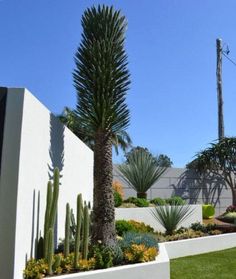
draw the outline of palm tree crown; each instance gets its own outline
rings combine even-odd
[[[95,134],[99,129],[109,134],[116,134],[128,127],[130,115],[125,101],[126,93],[130,84],[129,75],[127,68],[127,56],[124,49],[124,33],[126,29],[126,24],[125,17],[121,16],[119,11],[114,11],[112,7],[98,6],[98,8],[93,7],[86,10],[82,18],[82,26],[84,31],[82,37],[82,41],[76,53],[75,58],[76,68],[73,74],[75,87],[77,91],[78,100],[77,105],[77,111],[81,125],[88,135]]]

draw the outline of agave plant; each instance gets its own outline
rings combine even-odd
[[[142,148],[136,150],[130,154],[128,162],[121,165],[118,168],[126,182],[135,190],[137,191],[137,198],[146,198],[146,193],[149,188],[159,179],[166,169],[165,167],[159,167],[153,157],[151,153]]]
[[[165,230],[166,235],[172,235],[177,228],[178,225],[185,220],[193,213],[193,209],[191,209],[189,205],[183,205],[179,206],[175,205],[169,206],[171,205],[167,205],[163,206],[158,206],[154,208],[151,212],[154,218],[164,227],[166,231]]]

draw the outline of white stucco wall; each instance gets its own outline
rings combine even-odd
[[[169,259],[173,259],[183,257],[196,255],[201,254],[218,251],[231,248],[236,247],[236,233],[230,233],[226,234],[223,234],[211,236],[202,237],[198,238],[181,240],[176,241],[166,242],[164,243]]]
[[[1,249],[0,256],[0,278],[9,279],[18,279],[22,278],[22,273],[25,263],[25,259],[34,254],[34,243],[37,233],[43,232],[43,225],[47,184],[48,180],[52,173],[53,167],[59,167],[61,175],[61,180],[58,208],[58,237],[64,237],[64,223],[66,202],[69,202],[71,206],[75,209],[77,193],[83,193],[83,199],[92,202],[93,182],[93,152],[69,130],[61,124],[59,120],[30,93],[25,89],[8,89],[7,108],[5,121],[2,162],[2,170],[0,182],[0,245]],[[6,226],[6,230],[2,231],[6,222],[10,222]],[[6,262],[6,253],[8,257],[12,261]],[[39,230],[37,230],[37,218],[39,222],[38,226]],[[12,273],[12,267],[14,264],[14,273]],[[38,216],[38,205],[39,207],[39,219]],[[11,235],[10,240],[7,234]]]
[[[76,273],[68,275],[63,275],[56,277],[59,279],[105,279],[145,279],[170,279],[170,269],[169,260],[164,244],[160,244],[159,249],[159,253],[155,261],[144,263],[133,264],[116,267],[100,270]]]
[[[149,225],[155,229],[156,231],[165,232],[165,229],[156,221],[151,212],[155,209],[152,207],[147,207],[145,208],[116,208],[115,211],[115,216],[116,220],[135,220]],[[193,223],[198,222],[202,223],[202,206],[200,205],[190,205],[190,210],[193,210],[191,215],[187,218],[181,223],[179,224],[178,228],[182,226],[184,227],[188,227]]]

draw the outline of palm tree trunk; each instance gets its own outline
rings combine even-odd
[[[112,184],[113,177],[112,170],[112,142],[111,137],[102,131],[98,131],[95,136],[94,159],[94,191],[93,195],[94,201],[93,211],[92,230],[92,243],[95,244],[98,242],[102,242],[106,246],[112,246],[116,244],[115,221],[114,199],[113,195]]]
[[[140,198],[147,199],[147,193],[145,192],[137,192],[137,198]]]

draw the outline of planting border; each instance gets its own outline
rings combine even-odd
[[[154,208],[152,207],[145,207],[143,208],[116,208],[115,211],[115,216],[116,220],[133,220],[141,222],[143,222],[148,225],[149,225],[158,231],[163,232],[166,230],[156,221],[151,212]],[[185,227],[190,227],[192,223],[198,222],[202,223],[202,205],[198,204],[196,205],[190,205],[190,210],[193,210],[192,214],[181,223],[179,224],[178,228],[182,226]]]
[[[152,279],[170,279],[170,269],[169,260],[164,244],[159,244],[159,255],[157,256],[155,261],[144,263],[135,264],[127,265],[100,270],[90,271],[66,275],[57,276],[54,278],[61,279],[81,279],[79,278],[86,279],[121,279],[119,278],[126,279],[147,279],[145,278]]]
[[[189,256],[212,252],[231,248],[236,247],[236,233],[231,233],[227,234],[223,234],[219,235],[202,237],[198,238],[182,240],[177,241],[160,243],[159,246],[159,254],[155,261],[146,263],[127,265],[116,267],[111,268],[103,270],[98,270],[58,276],[54,278],[61,279],[111,279],[109,278],[116,279],[147,279],[170,279],[170,265],[169,260],[181,257]]]

